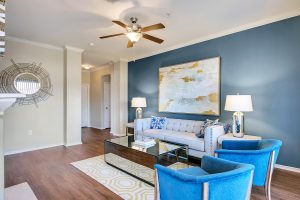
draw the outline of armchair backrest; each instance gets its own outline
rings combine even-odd
[[[235,141],[237,140],[229,141],[222,141],[222,149],[215,151],[219,158],[221,158],[232,161],[251,164],[255,166],[253,185],[260,186],[264,186],[267,182],[269,177],[272,173],[275,164],[277,159],[280,148],[282,144],[281,140],[269,139],[263,139],[265,140],[251,141]]]
[[[194,176],[186,174],[182,172],[170,169],[160,165],[155,165],[157,180],[156,190],[158,191],[157,199],[164,200],[172,199],[173,200],[183,200],[181,199],[197,200],[201,199],[206,200],[229,200],[233,199],[238,200],[246,200],[250,195],[254,166],[246,164],[241,164],[209,156],[204,156],[202,160],[202,165],[207,171],[206,167],[215,166],[213,170],[211,168],[208,175]],[[216,165],[221,169],[217,169]]]
[[[273,164],[275,164],[276,163],[280,148],[282,144],[283,143],[279,140],[271,139],[263,139],[265,140],[260,140],[259,143],[258,148],[261,150],[271,152],[275,151],[274,152],[275,156],[274,154]],[[273,166],[274,168],[274,165]]]

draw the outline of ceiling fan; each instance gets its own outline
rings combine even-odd
[[[136,17],[132,17],[130,18],[131,24],[127,25],[122,22],[117,20],[113,20],[112,22],[126,29],[126,33],[121,33],[110,35],[99,37],[101,39],[110,38],[108,37],[113,37],[117,36],[126,35],[129,40],[128,41],[127,48],[129,48],[133,47],[134,43],[138,42],[142,37],[144,38],[160,44],[165,40],[163,40],[161,39],[150,35],[145,33],[146,32],[165,28],[165,26],[161,23],[156,24],[144,27],[143,27],[138,24],[137,23],[138,19]]]

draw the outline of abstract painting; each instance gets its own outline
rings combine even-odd
[[[163,67],[159,69],[159,112],[181,113],[205,115],[220,116],[220,57],[210,58],[211,59],[200,60],[182,64],[175,65],[167,67]]]

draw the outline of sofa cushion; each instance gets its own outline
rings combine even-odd
[[[205,139],[196,137],[195,133],[187,132],[183,132],[171,131],[173,132],[164,135],[164,140],[170,141],[172,142],[184,144],[189,146],[189,148],[194,149],[200,151],[204,151],[204,140]]]
[[[205,123],[202,121],[184,120],[180,119],[168,119],[167,117],[167,122],[166,129],[168,130],[184,132],[192,132],[196,133],[201,131],[200,130],[202,126]]]
[[[165,135],[171,134],[173,131],[166,130],[156,129],[147,129],[149,130],[145,130],[143,133],[143,135],[148,137],[157,138],[163,140],[165,139]]]

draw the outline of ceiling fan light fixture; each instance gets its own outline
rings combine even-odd
[[[131,22],[131,24],[126,24],[118,20],[113,20],[112,22],[117,25],[125,29],[127,31],[124,33],[120,33],[103,36],[99,37],[101,39],[109,38],[117,36],[126,35],[126,36],[128,39],[127,48],[132,48],[136,42],[137,43],[141,38],[160,44],[165,40],[163,40],[161,39],[148,34],[146,32],[157,30],[165,28],[165,26],[161,23],[154,24],[149,26],[143,27],[141,25],[137,24],[137,20],[139,19],[132,17],[134,18],[130,18]]]
[[[138,32],[130,32],[126,33],[126,35],[129,40],[134,43],[138,42],[141,37],[142,37],[142,33]]]

